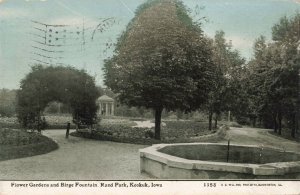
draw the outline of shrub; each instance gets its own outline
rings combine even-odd
[[[10,117],[14,115],[15,115],[15,106],[13,105],[0,105],[0,117],[6,116],[4,117]]]
[[[154,131],[150,129],[146,131],[145,134],[145,138],[154,138]]]
[[[238,124],[243,125],[250,125],[250,122],[248,118],[246,117],[236,117],[236,120]]]

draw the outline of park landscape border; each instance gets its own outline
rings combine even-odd
[[[204,142],[217,142],[221,140],[224,140],[227,136],[227,135],[226,131],[229,130],[229,126],[223,125],[217,129],[217,131],[211,134],[205,135],[186,138],[179,138],[166,140],[166,139],[161,140],[157,140],[149,138],[139,138],[121,137],[110,135],[102,134],[101,132],[97,131],[80,130],[76,132],[71,133],[70,135],[77,137],[81,137],[91,139],[106,141],[110,141],[117,142],[133,144],[149,145],[163,143],[183,143]]]

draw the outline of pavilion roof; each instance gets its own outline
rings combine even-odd
[[[114,100],[114,99],[106,95],[103,95],[101,96],[96,100],[101,101],[109,101],[113,102]]]

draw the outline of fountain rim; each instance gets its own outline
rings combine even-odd
[[[262,175],[283,175],[287,174],[300,172],[300,161],[278,162],[261,164],[241,163],[216,162],[212,161],[196,160],[192,160],[179,157],[163,153],[158,150],[163,148],[167,146],[188,145],[214,145],[227,146],[227,144],[221,143],[177,143],[175,144],[155,144],[149,147],[139,150],[140,158],[145,158],[165,164],[169,167],[176,168],[193,170],[214,171],[230,172],[239,173],[251,174],[259,176]],[[266,148],[281,152],[280,148],[270,147],[271,146],[253,145],[231,144],[230,146],[248,147],[257,148]],[[284,151],[298,154],[300,155],[300,153],[292,151]]]

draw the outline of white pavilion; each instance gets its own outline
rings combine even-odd
[[[109,97],[110,96],[104,95],[102,96],[97,99],[97,103],[99,106],[98,115],[109,116],[113,116],[114,114],[114,99]]]

